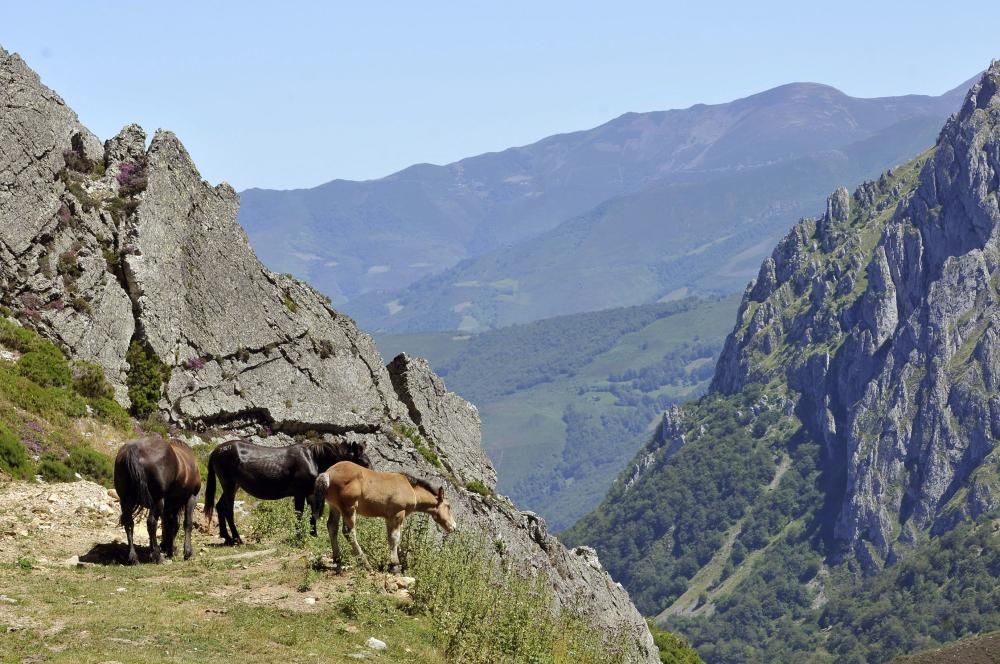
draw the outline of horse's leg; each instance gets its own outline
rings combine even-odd
[[[356,555],[366,569],[370,569],[370,565],[366,557],[357,540],[355,524],[355,518],[356,514],[354,510],[349,510],[343,515],[344,521],[344,531],[348,538]]]
[[[331,506],[327,523],[327,528],[330,539],[332,552],[332,557],[335,567],[340,568],[342,561],[339,547],[338,534],[340,517],[340,513],[336,509]]]
[[[230,494],[233,490],[232,484],[226,480],[225,475],[220,473],[219,478],[222,490],[220,497],[216,505],[216,510],[219,523],[219,530],[220,536],[223,540],[225,545],[230,546],[234,544],[233,540],[230,535],[227,528],[227,505],[229,501]]]
[[[401,512],[386,519],[387,536],[390,551],[389,570],[390,573],[398,573],[401,569],[398,552],[401,536],[402,525],[405,517],[405,512]]]
[[[234,506],[236,493],[235,488],[229,495],[226,511],[231,534],[232,534],[232,543],[236,545],[242,545],[243,542],[237,530],[235,522],[235,510]]]
[[[164,519],[164,531],[162,541],[168,558],[173,558],[175,551],[175,543],[179,528],[179,518],[182,507],[178,505],[172,507],[165,512]]]
[[[134,565],[139,562],[134,543],[134,527],[133,506],[122,503],[122,511],[121,522],[125,530],[128,546],[128,553],[127,564]]]
[[[325,501],[321,500],[317,501],[311,497],[308,498],[311,512],[310,516],[311,532],[313,536],[317,536],[317,530],[316,526],[318,519],[322,518]]]
[[[294,509],[296,517],[296,533],[301,525],[306,499],[305,495],[297,494],[293,496],[294,505]],[[311,514],[310,526],[311,524],[311,536],[317,536],[315,520]]]
[[[184,509],[184,528],[185,532],[183,549],[184,557],[184,561],[189,559],[193,556],[192,541],[193,515],[197,505],[197,494],[193,494],[188,500]]]
[[[162,559],[160,549],[157,543],[156,534],[157,523],[163,511],[163,500],[162,498],[154,502],[153,506],[149,508],[149,513],[147,517],[147,529],[152,555],[152,559],[154,563],[160,563]]]

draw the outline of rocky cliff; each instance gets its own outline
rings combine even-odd
[[[131,125],[102,145],[57,95],[46,88],[20,58],[0,49],[0,283],[4,311],[63,346],[72,357],[92,361],[104,367],[121,403],[189,428],[216,427],[278,445],[303,432],[363,440],[378,468],[406,470],[449,486],[459,521],[482,530],[520,564],[549,576],[561,602],[589,607],[595,624],[607,629],[625,625],[634,631],[645,661],[659,661],[647,628],[623,589],[612,581],[589,549],[568,550],[546,532],[544,522],[493,495],[496,473],[480,446],[479,416],[474,407],[449,392],[424,362],[402,356],[386,366],[371,339],[312,288],[288,276],[271,273],[257,260],[236,220],[239,198],[227,184],[212,187],[203,181],[180,141],[171,132],[157,131],[148,147],[143,129]]]
[[[731,395],[750,383],[785,382],[796,400],[796,412],[813,437],[824,442],[829,464],[845,469],[835,536],[870,572],[922,538],[922,531],[946,529],[962,516],[976,516],[1000,505],[1000,487],[994,450],[1000,431],[1000,349],[997,326],[1000,321],[1000,211],[997,192],[1000,185],[1000,63],[995,63],[967,95],[959,112],[946,123],[935,148],[912,165],[860,187],[852,196],[843,188],[832,195],[821,219],[801,221],[764,262],[741,307],[737,329],[727,341],[712,388]]]
[[[998,329],[1000,306],[1000,62],[995,62],[965,97],[932,146],[914,160],[856,188],[832,192],[820,217],[803,219],[781,240],[746,290],[735,325],[721,354],[709,395],[672,410],[599,507],[562,536],[565,541],[592,544],[645,613],[658,613],[658,622],[690,638],[705,661],[888,661],[904,647],[952,640],[976,629],[954,626],[942,611],[960,595],[978,608],[962,611],[984,626],[1000,619],[990,593],[999,569],[987,558],[996,543],[954,544],[972,532],[991,534],[1000,508],[997,438],[1000,434]],[[932,579],[922,571],[929,559],[948,571]],[[876,591],[894,594],[889,604]]]

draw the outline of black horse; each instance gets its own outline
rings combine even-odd
[[[192,556],[191,535],[197,496],[201,486],[201,479],[196,460],[190,448],[182,442],[165,439],[152,435],[126,443],[118,452],[114,466],[114,482],[121,506],[121,524],[125,530],[129,547],[128,564],[136,564],[138,559],[133,540],[134,518],[143,507],[148,509],[147,526],[153,562],[161,562],[161,552],[156,539],[157,520],[163,516],[162,546],[167,557],[173,557],[180,509],[184,508],[184,560]]]
[[[216,507],[218,512],[220,535],[226,545],[243,544],[235,525],[233,508],[237,489],[242,488],[259,499],[270,500],[293,497],[296,514],[301,518],[307,498],[311,501],[311,535],[316,536],[316,517],[322,514],[323,504],[316,505],[311,499],[315,482],[318,475],[337,462],[348,461],[370,468],[370,461],[366,454],[364,445],[357,443],[313,441],[282,447],[270,447],[258,445],[245,440],[233,440],[222,443],[210,454],[208,462],[208,481],[205,497],[205,514],[210,525],[215,494],[217,474],[222,488],[222,493]]]

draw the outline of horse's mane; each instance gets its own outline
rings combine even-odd
[[[425,480],[406,473],[401,473],[412,486],[416,486],[424,489],[435,495],[438,493],[438,488],[433,487],[429,482]]]

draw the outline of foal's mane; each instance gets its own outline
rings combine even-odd
[[[422,488],[437,496],[438,489],[432,486],[429,482],[425,480],[406,473],[401,473],[413,487],[414,486]]]

